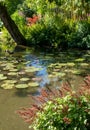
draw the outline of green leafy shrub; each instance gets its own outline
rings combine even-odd
[[[69,25],[68,25],[65,23],[62,24],[62,22],[60,26],[57,26],[57,25],[53,23],[49,24],[51,23],[47,23],[43,22],[45,23],[39,23],[32,26],[30,26],[29,35],[27,36],[27,40],[28,38],[31,44],[37,46],[42,47],[46,48],[44,47],[51,49],[56,48],[60,49],[59,48],[65,49],[68,48],[68,36],[71,30],[70,31]]]
[[[5,28],[3,28],[2,33],[0,37],[0,47],[1,51],[13,51],[16,45],[16,44],[8,32]]]
[[[84,48],[82,49],[90,48],[90,23],[85,21],[84,17],[83,20],[80,21],[79,15],[76,19],[76,15],[79,12],[74,13],[73,9],[71,8],[72,4],[72,2],[69,2],[67,5],[65,1],[51,0],[34,0],[36,1],[30,0],[25,0],[23,3],[18,5],[18,11],[14,12],[14,13],[12,16],[19,28],[22,33],[28,41],[28,44],[31,45],[31,44],[36,47],[39,46],[37,47],[55,49],[59,49],[78,48]],[[27,22],[26,18],[33,18],[33,15],[40,16],[40,18],[35,24],[35,25],[30,24],[30,26],[26,26]],[[76,5],[81,4],[79,5],[80,7],[82,6],[82,2],[75,4],[76,7],[77,9],[78,7]],[[70,13],[71,11],[72,9],[72,13]],[[19,14],[18,12],[19,10]],[[21,11],[21,15],[20,13]],[[82,13],[82,10],[81,11]]]
[[[37,25],[33,25],[30,29],[30,35],[29,35],[31,43],[34,45],[42,47],[46,47],[45,46],[49,47],[54,45],[54,40],[55,40],[54,36],[56,33],[56,31],[54,27],[52,26],[48,26],[47,24],[47,26],[43,24],[35,24]]]
[[[72,90],[70,86],[70,84],[66,83],[63,84],[60,89],[54,90],[52,90],[48,88],[48,90],[42,89],[41,94],[41,95],[32,98],[36,101],[36,104],[32,105],[32,107],[30,108],[25,108],[17,112],[26,120],[24,121],[31,123],[30,128],[32,128],[35,130],[73,130],[89,130],[90,128],[90,76],[87,76],[85,80],[85,84],[76,91]]]
[[[10,0],[6,0],[4,1],[7,7],[8,11],[10,15],[14,13],[17,9],[18,4],[24,3],[23,2],[23,0],[14,0],[16,1]]]
[[[83,21],[76,23],[75,27],[76,25],[77,29],[76,27],[75,32],[72,31],[71,35],[71,39],[70,40],[72,41],[69,42],[69,46],[78,48],[82,48],[85,49],[90,48],[90,23],[85,21]]]
[[[35,9],[33,9],[27,6],[30,4],[26,3],[26,2],[25,0],[23,4],[19,4],[18,6],[18,10],[20,10],[25,16],[26,17],[32,17],[34,13],[35,15],[36,13]]]
[[[29,27],[26,25],[26,20],[24,14],[20,11],[16,10],[18,11],[14,12],[13,16],[12,14],[12,19],[14,20],[18,27],[20,31],[26,39],[28,35],[30,35]]]
[[[24,22],[26,22],[25,19],[24,14],[23,16],[22,12],[19,12],[17,9],[17,11],[13,13],[11,17],[12,17],[12,18],[15,22],[22,33],[23,27],[24,27],[26,23]]]

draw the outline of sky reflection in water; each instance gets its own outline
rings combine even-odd
[[[48,74],[46,65],[48,62],[44,60],[38,58],[32,55],[28,55],[25,57],[27,61],[29,61],[31,62],[26,65],[27,67],[30,66],[35,66],[33,67],[38,68],[42,69],[36,72],[35,73],[35,77],[40,77],[42,79],[39,83],[40,87],[44,87],[45,85],[50,83],[50,81],[48,77]]]

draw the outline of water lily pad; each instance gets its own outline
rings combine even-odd
[[[62,72],[63,73],[58,73],[57,75],[61,77],[64,77],[66,74]]]
[[[55,72],[57,71],[54,72],[54,70],[51,74],[56,75],[60,72]]]
[[[31,82],[27,84],[31,87],[35,87],[39,86],[39,83],[35,82]]]
[[[20,71],[19,73],[18,71],[18,74],[23,75],[26,73],[24,71]]]
[[[20,81],[26,81],[30,80],[30,78],[21,78]]]
[[[26,84],[17,84],[15,87],[19,89],[27,88],[30,87]]]
[[[66,69],[63,71],[69,73],[73,71],[72,69]]]
[[[16,66],[12,64],[14,63],[7,63],[6,66],[10,68],[10,67],[13,68]]]
[[[85,60],[84,58],[79,58],[74,61],[78,62],[81,62]]]
[[[31,61],[27,61],[23,63],[25,65],[30,64]]]
[[[17,80],[4,80],[4,83],[10,84],[14,84],[17,83]]]
[[[8,64],[7,63],[4,63],[0,64],[0,66],[4,67]]]
[[[36,72],[36,70],[32,69],[34,70],[30,69],[28,69],[24,71],[30,73]]]
[[[81,63],[80,65],[84,67],[87,66],[89,66],[89,64],[87,63]]]
[[[14,84],[11,84],[5,83],[1,85],[2,88],[7,89],[12,89],[14,86]]]
[[[82,72],[79,70],[72,70],[72,73],[75,74],[80,74]]]
[[[67,67],[68,66],[72,67],[75,66],[75,63],[71,62],[73,63],[67,63]]]
[[[57,69],[59,69],[67,65],[66,63],[57,63],[57,65],[56,63],[54,67]]]
[[[54,69],[59,69],[63,66],[59,65],[54,67],[56,68]]]
[[[57,76],[58,75],[51,74],[47,76],[50,78],[56,78]]]
[[[0,78],[4,76],[3,74],[0,74]]]
[[[51,68],[56,65],[54,64],[51,64],[47,67],[49,68]]]
[[[55,72],[59,72],[60,70],[60,68],[56,68],[52,70]]]
[[[25,70],[25,72],[33,72],[31,73],[41,70],[40,68],[31,67],[27,67]]]
[[[15,69],[13,68],[8,71],[15,72],[19,70],[17,69]]]
[[[7,70],[11,69],[6,67],[4,68],[3,69],[3,70]]]
[[[17,75],[18,74],[14,72],[10,72],[10,73],[7,74],[13,76]]]
[[[14,69],[14,68],[10,66],[7,66],[2,69],[4,70],[9,70],[9,71]]]
[[[2,76],[1,78],[0,76],[0,80],[4,80],[8,78],[6,76]]]
[[[59,66],[63,66],[62,67],[67,65],[65,64],[67,63],[59,63]]]

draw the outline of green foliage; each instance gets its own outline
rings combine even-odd
[[[76,23],[76,28],[74,32],[72,32],[71,37],[70,41],[71,40],[69,43],[69,46],[73,47],[87,49],[85,48],[90,48],[90,23],[83,21]]]
[[[49,48],[51,47],[52,48],[62,48],[64,49],[68,47],[68,36],[71,30],[70,29],[68,24],[64,22],[63,24],[61,20],[61,24],[62,25],[58,26],[54,23],[46,22],[41,24],[41,23],[36,24],[30,27],[30,36],[29,34],[27,39],[29,39],[32,44],[37,46]]]
[[[39,129],[46,130],[61,130],[59,129],[64,130],[83,130],[81,129],[87,130],[87,124],[90,120],[89,117],[90,119],[90,111],[89,113],[90,107],[90,102],[89,104],[90,96],[88,99],[84,96],[80,96],[80,97],[76,95],[76,97],[73,97],[72,95],[68,95],[66,96],[61,98],[57,98],[52,101],[48,101],[45,105],[44,103],[43,111],[37,113],[37,117],[35,121],[33,126],[34,130],[41,130]]]
[[[33,25],[30,29],[30,36],[29,37],[32,44],[34,45],[43,47],[48,46],[49,47],[54,45],[54,40],[55,42],[54,36],[56,32],[56,29],[52,26],[48,25],[46,26],[43,24],[35,24],[37,25]]]
[[[23,15],[21,11],[20,13],[17,9],[16,13],[15,11],[14,14],[11,16],[13,20],[14,20],[22,34],[25,35],[26,31],[25,27],[26,25],[25,17]]]
[[[48,129],[53,130],[70,130],[74,129],[76,130],[80,130],[84,129],[85,130],[89,130],[90,124],[90,114],[89,109],[90,111],[90,106],[89,99],[90,101],[90,96],[86,94],[87,95],[80,95],[79,93],[79,97],[74,91],[72,93],[67,95],[67,96],[60,98],[56,98],[50,101],[49,101],[45,104],[44,105],[43,110],[42,112],[38,112],[37,115],[37,116],[34,122],[33,126],[34,130],[41,130],[39,129],[46,130],[50,130]]]
[[[31,8],[30,4],[26,1],[25,0],[23,4],[19,4],[18,6],[18,10],[20,10],[25,16],[26,17],[32,17],[34,13],[35,15],[36,13],[36,9],[35,8]]]
[[[4,27],[1,35],[0,38],[0,47],[1,51],[9,51],[7,50],[12,51],[13,51],[16,45],[16,44],[13,40],[8,32]]]
[[[80,89],[74,91],[71,87],[70,83],[63,83],[61,87],[57,89],[49,89],[51,88],[41,90],[41,95],[32,98],[37,102],[34,104],[29,108],[25,108],[21,110],[18,111],[18,112],[25,120],[25,121],[30,123],[31,124],[29,127],[34,129],[35,130],[73,130],[80,130],[84,129],[85,130],[89,130],[90,128],[90,76],[87,76],[85,79],[85,84],[79,88]]]
[[[89,48],[90,39],[89,36],[90,33],[89,32],[86,28],[88,28],[89,24],[85,22],[86,17],[85,12],[86,11],[84,7],[83,6],[84,13],[82,12],[82,8],[79,10],[79,7],[82,7],[82,3],[82,2],[75,1],[67,1],[49,0],[42,1],[40,0],[36,1],[30,0],[25,0],[22,5],[19,6],[19,9],[22,11],[26,18],[27,16],[32,18],[33,14],[35,14],[40,15],[40,19],[38,24],[30,26],[30,27],[23,26],[22,29],[24,33],[25,36],[29,42],[30,43],[33,45],[42,47],[55,48],[60,48],[65,49],[69,47],[85,48]],[[82,18],[84,19],[82,23],[80,20]],[[81,14],[79,14],[79,13],[81,10]],[[67,3],[68,2],[68,4],[64,4]],[[84,6],[86,7],[86,5]],[[83,13],[83,16],[82,14]]]
[[[8,11],[10,15],[14,13],[17,9],[18,4],[20,4],[24,1],[22,0],[14,0],[16,1],[12,0],[5,0],[5,3],[7,7]]]
[[[45,12],[47,12],[49,5],[47,4],[49,4],[47,0],[37,0],[39,1],[35,0],[34,1],[32,0],[25,0],[22,6],[21,5],[21,10],[22,10],[26,9],[24,8],[32,10],[40,14],[45,14]]]
[[[7,6],[9,14],[13,14],[11,16],[17,25],[21,32],[25,37],[28,41],[28,44],[37,46],[42,47],[46,47],[52,49],[52,48],[65,49],[69,47],[74,48],[90,48],[90,23],[85,21],[89,21],[89,15],[90,1],[84,1],[84,2],[76,0],[31,0],[17,0],[13,2],[13,0],[9,1],[10,0],[7,0],[4,2]],[[31,18],[34,14],[35,15],[39,17],[39,20],[35,23],[31,25],[27,26],[27,17]]]
[[[33,44],[31,45],[41,47],[53,49],[54,48],[60,49],[77,48],[81,48],[85,49],[90,48],[90,25],[89,23],[84,21],[85,22],[81,22],[75,23],[77,22],[73,22],[70,20],[65,22],[61,19],[60,21],[60,19],[55,22],[55,19],[51,18],[48,18],[48,16],[44,17],[46,18],[45,20],[41,19],[41,21],[38,21],[40,22],[29,27],[28,26],[24,26],[22,27],[23,29],[24,34],[26,38],[29,42],[29,44]]]

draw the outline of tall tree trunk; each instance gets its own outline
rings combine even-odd
[[[26,43],[27,43],[25,38],[24,37],[20,32],[17,26],[13,20],[11,18],[7,11],[7,9],[5,5],[1,3],[0,4],[0,17],[4,25],[14,40],[18,45],[25,45],[26,47]]]

